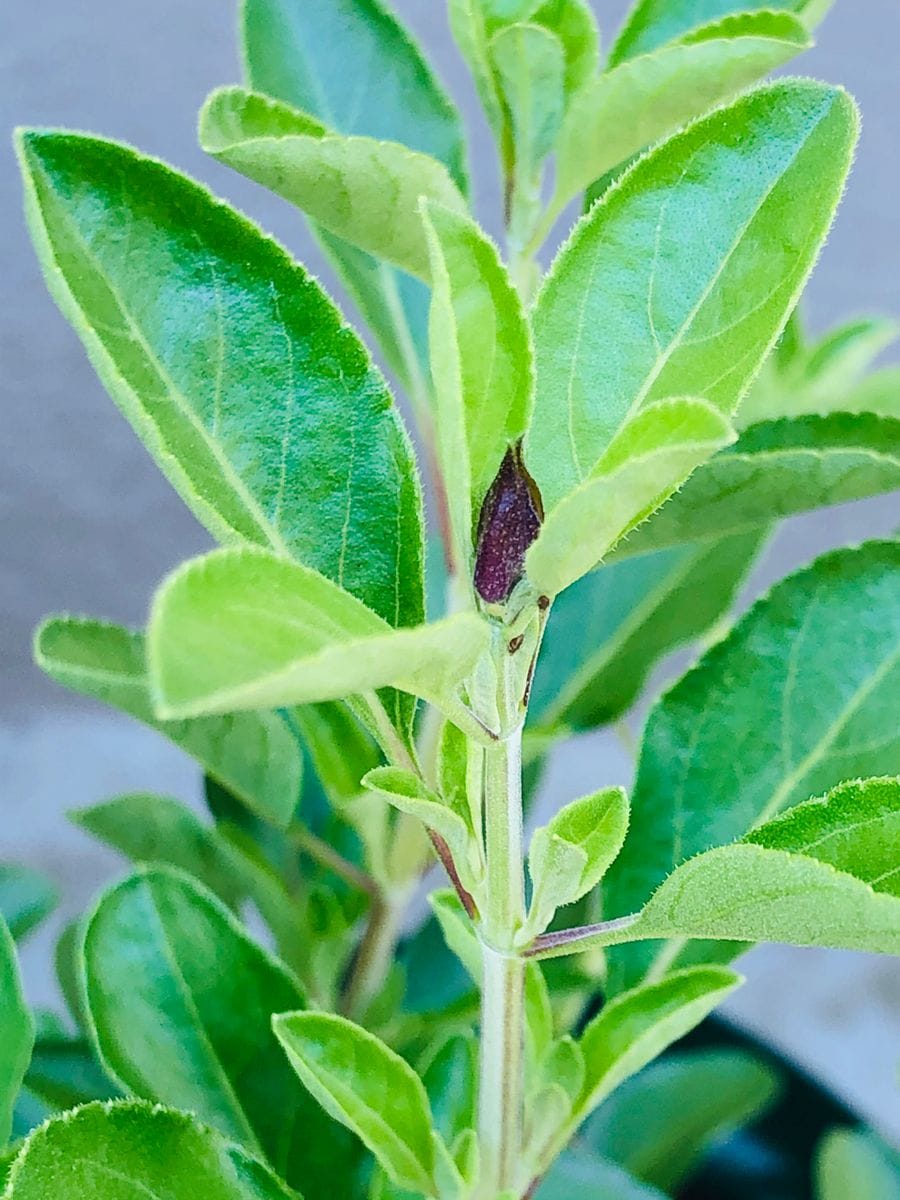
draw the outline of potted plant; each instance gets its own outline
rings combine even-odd
[[[798,0],[779,9],[639,0],[601,67],[596,24],[585,0],[450,0],[450,21],[495,134],[505,186],[506,252],[498,250],[472,216],[463,135],[456,111],[408,34],[377,0],[245,0],[241,15],[246,81],[213,92],[200,115],[200,141],[211,154],[301,208],[416,414],[417,451],[382,373],[319,283],[249,220],[171,167],[105,138],[53,129],[17,133],[30,229],[49,286],[115,401],[183,499],[222,545],[163,580],[141,633],[89,617],[53,616],[36,632],[35,659],[53,678],[154,726],[201,764],[209,816],[153,794],[114,797],[74,817],[135,864],[60,941],[57,967],[77,1031],[24,1005],[11,935],[0,942],[0,1139],[17,1123],[4,1163],[7,1198],[283,1200],[293,1196],[505,1200],[697,1194],[704,1154],[771,1106],[778,1085],[768,1065],[742,1047],[668,1050],[742,983],[731,963],[749,943],[769,941],[899,952],[897,691],[900,546],[889,538],[831,552],[786,578],[733,623],[734,598],[775,524],[788,515],[895,489],[900,481],[897,392],[867,368],[890,332],[886,322],[857,322],[810,343],[796,308],[843,191],[858,131],[855,104],[842,89],[806,79],[761,80],[807,47],[828,3]],[[603,781],[522,836],[545,756],[564,737],[622,719],[667,651],[699,643],[695,665],[650,709],[631,796]],[[821,1200],[871,1193],[896,1177],[891,1152],[867,1135],[834,1132],[816,1168]],[[41,880],[10,866],[2,877],[8,926],[23,934],[51,904]],[[740,1139],[730,1142],[728,1195],[752,1177],[772,1197],[786,1176],[763,1177]],[[544,276],[538,253],[577,197],[585,207]],[[415,898],[427,873],[432,917],[417,920]],[[427,466],[434,546],[427,546],[422,477]]]

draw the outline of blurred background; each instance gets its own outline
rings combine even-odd
[[[69,610],[141,625],[154,584],[178,561],[208,548],[209,538],[165,483],[93,375],[79,343],[47,295],[25,231],[15,159],[7,141],[0,176],[2,247],[0,326],[3,402],[0,479],[3,560],[0,581],[2,688],[0,692],[0,860],[21,859],[58,879],[64,894],[59,916],[25,945],[27,987],[33,1004],[55,1003],[51,947],[63,919],[82,911],[103,883],[123,870],[120,862],[65,821],[65,812],[129,790],[150,790],[196,801],[200,777],[189,761],[157,735],[54,686],[30,663],[31,630],[46,612]],[[5,4],[0,12],[1,125],[64,125],[121,138],[201,178],[276,235],[336,292],[330,274],[290,206],[202,155],[195,143],[195,115],[210,88],[239,79],[235,13],[229,0],[32,0],[26,5]],[[900,6],[883,0],[838,0],[812,51],[799,61],[796,71],[846,85],[861,103],[864,120],[859,158],[837,224],[808,291],[806,317],[814,332],[855,314],[900,314],[897,187],[900,182],[900,70]],[[743,960],[749,983],[729,1005],[729,1014],[817,1073],[885,1133],[899,1141],[900,963],[861,955],[774,947],[757,950]],[[463,109],[469,129],[478,214],[492,232],[499,235],[499,191],[490,136],[448,30],[442,0],[393,0]],[[783,573],[827,548],[895,529],[900,511],[894,496],[788,522],[749,584],[742,605]],[[602,734],[581,738],[556,755],[546,780],[542,806],[609,783],[629,783],[632,767],[616,738]],[[607,42],[627,7],[625,0],[593,0]],[[653,681],[655,692],[680,664],[676,660]]]

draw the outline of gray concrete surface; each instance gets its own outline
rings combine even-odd
[[[177,561],[208,546],[208,538],[165,484],[93,376],[77,341],[46,295],[24,228],[12,151],[4,144],[0,188],[2,219],[0,337],[3,407],[0,518],[2,522],[0,752],[3,786],[0,857],[22,857],[62,880],[66,913],[79,911],[118,868],[115,860],[65,825],[64,810],[129,788],[147,788],[196,799],[196,772],[180,755],[152,734],[59,691],[32,667],[29,653],[30,631],[44,613],[63,609],[140,623],[155,582]],[[62,124],[123,138],[192,172],[251,213],[327,280],[328,274],[292,210],[203,156],[194,144],[195,114],[209,88],[238,79],[233,12],[229,0],[69,0],[36,0],[0,9],[0,124]],[[797,64],[798,71],[846,84],[861,101],[865,124],[856,169],[836,227],[809,291],[811,320],[817,328],[859,312],[900,312],[897,223],[900,6],[885,0],[838,0],[815,49]],[[896,1083],[900,1041],[900,973],[897,964],[859,956],[778,949],[757,950],[747,961],[749,984],[731,1008],[735,1015],[821,1074],[882,1127],[900,1138]],[[447,29],[442,0],[397,0],[396,6],[420,36],[444,79],[459,98],[471,130],[479,212],[495,232],[498,192],[489,138]],[[897,504],[882,500],[790,524],[754,581],[751,593],[821,548],[888,530],[897,522]],[[547,802],[629,776],[630,766],[610,736],[576,742],[554,761]],[[46,966],[53,928],[35,938],[25,952],[29,991],[36,1002],[51,1002],[55,990]],[[623,0],[596,0],[597,15],[608,32],[625,9]]]

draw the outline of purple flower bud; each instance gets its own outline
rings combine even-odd
[[[475,587],[482,600],[492,604],[504,603],[524,573],[524,561],[527,550],[538,534],[543,516],[539,490],[522,463],[520,450],[518,446],[509,449],[483,503],[479,520],[474,576]]]

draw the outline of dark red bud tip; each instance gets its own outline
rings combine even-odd
[[[524,467],[518,447],[508,450],[498,473],[485,498],[479,520],[474,576],[475,589],[486,603],[503,604],[524,574],[524,561],[527,550],[537,537],[542,519],[540,497],[536,485]]]

